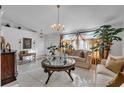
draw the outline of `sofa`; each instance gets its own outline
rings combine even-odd
[[[91,67],[92,61],[91,63],[92,60],[90,56],[91,52],[86,50],[74,50],[69,56],[75,59],[76,61],[76,66],[79,67],[89,69]]]
[[[22,50],[24,51],[19,51],[18,55],[19,57],[19,59],[21,63],[27,60],[24,60],[24,57],[30,57],[31,55],[31,59],[26,61],[36,61],[36,53],[29,53],[28,50]]]
[[[115,75],[118,75],[105,67],[106,61],[106,59],[103,59],[101,62],[101,64],[98,64],[96,67],[96,86],[99,87],[106,87],[107,83],[112,80]],[[124,84],[122,84],[121,87],[124,87]],[[124,69],[123,70],[124,72]]]

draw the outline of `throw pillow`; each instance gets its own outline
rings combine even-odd
[[[105,67],[114,72],[117,73],[121,71],[123,66],[124,66],[124,57],[119,57],[121,58],[117,57],[109,56],[105,65]]]
[[[124,72],[119,72],[112,80],[107,83],[109,84],[105,86],[109,87],[117,87],[121,86],[124,82]]]
[[[84,58],[84,52],[82,51],[80,51],[80,56],[78,57]]]

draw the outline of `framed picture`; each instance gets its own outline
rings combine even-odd
[[[31,49],[32,47],[32,39],[30,38],[23,38],[23,49]]]

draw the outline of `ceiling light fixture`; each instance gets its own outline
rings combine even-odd
[[[60,24],[59,21],[59,11],[60,5],[57,5],[58,11],[58,19],[56,24],[51,25],[53,31],[63,31],[64,29],[64,25]]]

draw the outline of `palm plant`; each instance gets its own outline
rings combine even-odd
[[[99,51],[102,57],[103,58],[107,58],[108,55],[111,47],[113,45],[113,41],[121,41],[122,40],[118,35],[117,37],[118,33],[119,33],[123,31],[124,31],[124,28],[115,28],[110,25],[102,25],[104,26],[100,26],[100,28],[96,29],[95,34],[94,32],[94,37],[96,37],[101,41],[92,49],[97,50],[102,50],[100,51]],[[104,56],[105,54],[105,49],[106,51],[106,56]]]
[[[59,49],[55,46],[53,45],[52,45],[51,46],[46,49],[48,49],[50,54],[53,55],[55,55],[55,50]]]

